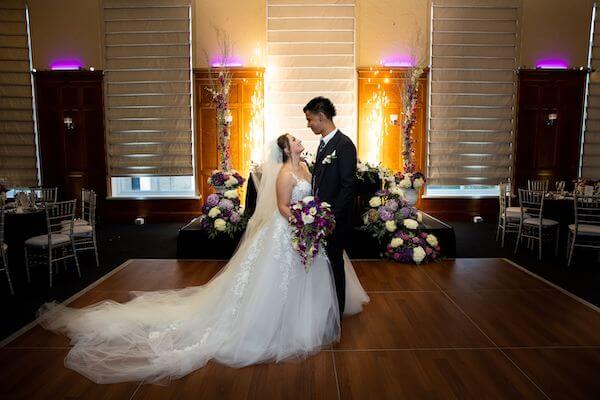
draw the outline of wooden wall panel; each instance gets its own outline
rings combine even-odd
[[[252,114],[252,96],[257,86],[263,87],[264,70],[260,68],[232,68],[232,80],[229,104],[232,116],[231,139],[230,143],[233,168],[241,172],[244,177],[248,179],[250,155],[249,137]],[[205,89],[210,86],[209,69],[194,69],[194,87],[197,99],[196,106],[196,162],[198,191],[203,198],[214,191],[206,183],[211,171],[218,168],[218,164],[216,112],[209,92]]]

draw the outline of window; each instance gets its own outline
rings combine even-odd
[[[113,197],[190,197],[195,195],[193,176],[171,176],[167,177],[161,176],[145,176],[141,177],[112,177]]]
[[[113,197],[133,196],[187,196],[195,194],[193,156],[192,122],[191,51],[191,9],[190,0],[104,0],[106,109],[108,148],[108,164]]]
[[[518,19],[519,11],[517,0],[478,0],[474,1],[434,0],[432,4],[431,60],[427,174],[429,182],[426,191],[426,196],[489,196],[497,194],[497,183],[510,179],[513,156],[513,143],[515,115]]]

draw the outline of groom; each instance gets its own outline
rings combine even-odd
[[[330,203],[336,220],[336,228],[328,239],[326,249],[332,267],[341,318],[343,314],[345,303],[345,278],[343,254],[347,242],[347,238],[352,228],[352,211],[354,203],[356,179],[357,154],[356,149],[351,139],[338,130],[333,121],[336,111],[334,105],[329,99],[322,97],[316,97],[309,101],[303,109],[307,120],[307,126],[317,135],[321,136],[313,170],[312,186],[314,195],[323,201]]]

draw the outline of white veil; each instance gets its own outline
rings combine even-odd
[[[257,175],[258,185],[255,179],[255,185],[257,188],[257,199],[254,213],[248,223],[242,242],[250,238],[261,229],[263,225],[271,219],[274,212],[278,209],[277,204],[276,185],[277,177],[283,163],[281,150],[275,141],[271,141],[267,146],[264,152],[263,162],[261,168],[260,179]]]

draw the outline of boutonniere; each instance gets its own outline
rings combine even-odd
[[[322,164],[330,164],[333,160],[337,158],[335,149],[331,154],[328,155],[323,159]]]

